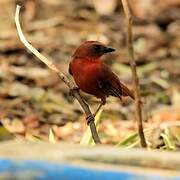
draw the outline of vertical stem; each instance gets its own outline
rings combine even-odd
[[[147,146],[143,130],[142,115],[141,100],[139,88],[139,81],[136,68],[136,64],[134,56],[133,42],[132,33],[132,17],[129,8],[127,0],[122,0],[122,3],[124,11],[126,16],[127,24],[128,33],[127,34],[127,42],[128,52],[130,60],[130,63],[132,71],[133,82],[135,94],[135,98],[136,112],[136,117],[138,125],[138,131],[140,139],[141,145],[143,147],[147,147]]]

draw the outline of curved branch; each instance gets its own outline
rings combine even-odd
[[[19,14],[21,6],[17,5],[16,7],[15,20],[17,31],[21,41],[27,49],[31,51],[37,58],[48,66],[48,68],[57,73],[60,78],[69,88],[73,94],[74,96],[78,101],[84,111],[85,114],[89,123],[90,129],[91,129],[92,137],[95,143],[100,143],[100,141],[96,128],[94,121],[94,118],[90,110],[89,106],[85,102],[78,91],[74,89],[74,83],[73,83],[61,72],[59,70],[55,65],[54,63],[50,61],[38,51],[28,42],[23,34],[20,24],[19,19]]]

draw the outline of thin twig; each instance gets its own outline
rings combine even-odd
[[[128,51],[130,59],[130,65],[131,65],[133,81],[135,94],[136,114],[136,117],[138,125],[138,129],[141,145],[143,147],[147,147],[147,146],[143,130],[142,116],[141,101],[139,87],[139,81],[136,69],[136,64],[134,56],[134,51],[132,41],[132,17],[129,8],[127,0],[122,0],[122,3],[124,11],[126,16],[127,22],[128,33],[127,34],[127,41]]]
[[[73,83],[61,72],[59,70],[55,65],[55,64],[50,61],[44,56],[40,53],[28,42],[23,34],[20,24],[19,19],[20,6],[18,4],[16,7],[15,20],[17,31],[21,41],[25,46],[25,47],[33,53],[38,59],[44,63],[53,71],[57,73],[60,78],[69,88],[73,94],[74,96],[78,101],[84,111],[85,114],[89,123],[89,124],[94,142],[97,143],[101,143],[97,132],[96,127],[94,123],[94,117],[91,112],[89,107],[85,101],[84,101],[79,92],[75,88],[74,83]]]

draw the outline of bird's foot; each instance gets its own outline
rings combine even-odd
[[[89,125],[91,121],[94,121],[94,115],[91,114],[87,116],[86,115],[87,125]]]
[[[79,87],[75,86],[73,88],[69,90],[69,95],[73,97],[74,97],[74,95],[73,91],[79,91],[81,89]]]

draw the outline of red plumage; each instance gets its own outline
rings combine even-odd
[[[105,64],[104,64],[100,58],[100,57],[106,53],[108,53],[114,51],[114,49],[110,48],[107,47],[100,43],[96,41],[87,41],[78,47],[73,56],[73,58],[69,66],[69,72],[73,77],[78,87],[83,91],[89,94],[93,95],[102,100],[102,104],[106,104],[106,97],[111,96],[117,97],[121,99],[122,96],[130,96],[134,100],[134,96],[132,92],[121,82],[116,74],[112,72],[110,68]]]

